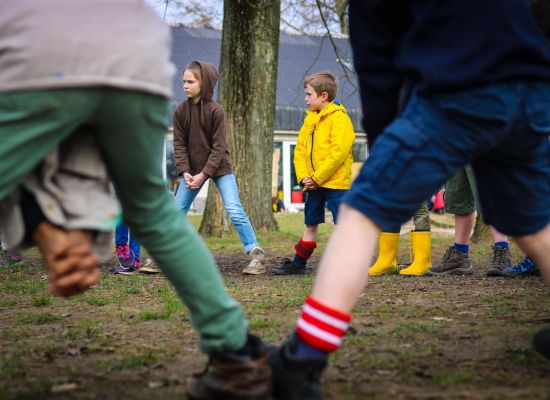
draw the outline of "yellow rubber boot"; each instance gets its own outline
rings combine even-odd
[[[395,233],[381,232],[379,239],[379,255],[374,265],[369,270],[369,275],[373,276],[383,274],[393,270],[397,270],[397,254],[400,236],[399,233]]]
[[[411,236],[413,259],[412,265],[400,271],[400,275],[413,275],[418,276],[426,274],[428,270],[432,266],[431,261],[431,232],[425,232],[427,231],[420,232],[412,231]]]

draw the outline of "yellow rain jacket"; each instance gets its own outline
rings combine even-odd
[[[351,167],[353,162],[352,147],[355,137],[352,123],[345,108],[337,102],[330,102],[321,112],[306,111],[306,117],[300,130],[294,154],[294,163],[297,179],[300,184],[305,177],[310,176],[320,187],[334,189],[349,189],[351,182]]]

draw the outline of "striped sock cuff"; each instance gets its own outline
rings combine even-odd
[[[336,351],[341,344],[344,336],[349,326],[351,319],[351,315],[331,308],[318,302],[310,296],[305,300],[300,317],[297,323],[297,333],[301,340],[312,347],[327,352],[331,352]]]

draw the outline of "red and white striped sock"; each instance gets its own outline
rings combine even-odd
[[[303,342],[312,347],[325,352],[335,352],[341,344],[344,336],[349,326],[351,319],[351,315],[329,307],[320,303],[310,296],[305,300],[300,317],[298,320],[296,330],[299,337]]]

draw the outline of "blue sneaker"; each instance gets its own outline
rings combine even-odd
[[[519,263],[518,265],[509,267],[501,271],[501,275],[503,276],[515,278],[516,277],[532,275],[536,275],[540,274],[540,273],[535,263],[526,255]]]

